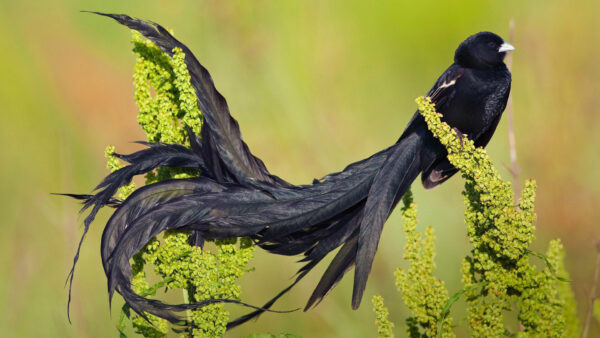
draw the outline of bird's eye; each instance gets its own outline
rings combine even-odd
[[[492,42],[488,42],[488,47],[492,48],[496,48],[496,46],[497,48],[496,43]]]

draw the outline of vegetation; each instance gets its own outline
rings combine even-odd
[[[416,230],[416,210],[410,194],[404,196],[403,216],[405,224],[404,229],[407,239],[404,256],[409,262],[408,270],[398,269],[396,276],[397,285],[402,294],[404,302],[413,314],[407,321],[407,331],[411,337],[452,337],[450,310],[451,305],[463,295],[467,303],[467,322],[473,336],[480,337],[495,337],[504,335],[530,337],[573,337],[579,335],[580,327],[575,311],[576,306],[566,271],[563,265],[564,253],[560,240],[551,240],[546,254],[534,253],[528,248],[535,238],[534,220],[535,182],[531,180],[527,181],[520,200],[515,204],[511,183],[502,180],[483,148],[475,148],[473,143],[465,135],[461,140],[448,125],[442,122],[429,98],[420,97],[417,101],[418,107],[433,134],[447,148],[449,161],[459,170],[465,182],[464,197],[467,234],[473,248],[462,264],[462,277],[463,289],[449,297],[443,282],[433,276],[435,251],[433,229],[428,227],[423,238]],[[545,266],[541,271],[529,260],[533,256],[542,260]],[[509,316],[516,316],[518,327],[508,327]]]

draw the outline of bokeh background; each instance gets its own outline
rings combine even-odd
[[[1,221],[0,236],[0,335],[7,337],[115,337],[120,303],[116,301],[110,316],[99,254],[100,230],[109,213],[105,211],[93,226],[83,246],[73,289],[72,325],[67,324],[65,279],[83,226],[74,201],[50,195],[50,192],[88,192],[107,173],[103,151],[111,143],[122,153],[140,149],[130,142],[144,138],[136,123],[131,76],[134,62],[128,31],[111,20],[78,11],[93,10],[122,13],[156,21],[174,30],[211,72],[218,88],[225,95],[250,147],[274,173],[295,183],[305,183],[367,156],[395,142],[415,108],[414,98],[427,92],[439,74],[451,63],[456,45],[469,35],[486,29],[507,37],[509,19],[515,19],[513,94],[520,179],[535,178],[538,183],[536,250],[543,251],[549,239],[561,237],[567,249],[567,265],[583,319],[592,282],[595,255],[594,242],[600,238],[600,113],[597,100],[600,94],[600,3],[596,1],[375,1],[104,1],[0,1],[0,157]],[[385,227],[362,307],[357,311],[350,310],[351,279],[347,276],[315,310],[284,315],[270,314],[227,334],[234,338],[254,332],[293,333],[307,337],[365,337],[377,335],[370,299],[375,293],[384,295],[399,336],[404,336],[403,322],[408,314],[393,283],[393,269],[405,265],[401,257],[404,243],[399,212],[395,212]],[[462,180],[458,176],[437,189],[425,192],[418,184],[413,187],[419,207],[421,226],[434,225],[437,236],[437,274],[453,293],[460,289],[460,262],[470,248],[463,223]],[[286,285],[299,266],[294,259],[257,252],[252,264],[257,270],[243,278],[243,300],[259,305]],[[275,307],[283,310],[304,305],[326,264],[322,264]],[[510,179],[506,122],[504,118],[488,148],[504,178]],[[461,326],[456,333],[466,335],[460,302],[452,314]],[[597,322],[593,324],[591,337],[600,335]]]

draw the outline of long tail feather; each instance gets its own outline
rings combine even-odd
[[[69,290],[67,309],[68,315],[70,308],[71,292],[74,272],[79,256],[82,244],[91,224],[100,209],[106,205],[113,204],[115,200],[113,196],[120,187],[129,183],[134,176],[146,173],[159,167],[167,166],[176,167],[192,168],[201,170],[205,168],[202,159],[193,152],[181,145],[167,144],[150,144],[141,142],[150,147],[129,155],[123,155],[117,154],[117,156],[131,163],[130,164],[108,175],[95,189],[99,191],[93,195],[84,197],[85,202],[80,212],[82,212],[91,207],[92,210],[84,220],[84,230],[77,247],[72,267],[67,277],[67,281]],[[76,198],[82,197],[81,195],[73,194],[64,194]]]
[[[287,287],[281,291],[274,297],[262,306],[261,308],[254,311],[229,322],[227,325],[227,330],[231,329],[240,325],[252,319],[256,318],[274,305],[275,302],[289,291],[308,274],[313,267],[319,262],[315,261],[307,264],[305,270],[298,274],[294,282]]]
[[[354,264],[357,250],[357,237],[355,236],[345,243],[328,267],[308,301],[304,309],[305,312],[314,305],[316,306],[327,294],[340,281],[343,276],[350,268]]]
[[[285,310],[272,310],[268,308],[262,308],[233,299],[210,299],[194,303],[178,304],[167,304],[158,300],[145,298],[138,295],[131,289],[123,289],[118,291],[126,298],[136,305],[130,307],[139,315],[145,319],[148,320],[145,312],[151,313],[167,320],[173,323],[180,323],[186,320],[184,317],[176,315],[175,313],[200,308],[208,305],[220,303],[231,303],[254,309],[261,312],[288,313],[296,311],[299,309]],[[154,312],[147,311],[150,310]]]
[[[202,133],[203,139],[207,136],[210,140],[210,144],[214,147],[214,152],[241,184],[251,184],[253,179],[280,185],[290,185],[276,176],[270,174],[261,160],[253,155],[241,137],[241,133],[237,121],[231,117],[226,100],[216,89],[209,72],[197,60],[187,46],[177,40],[164,28],[158,24],[132,18],[126,15],[91,12],[96,14],[109,17],[126,26],[139,32],[153,42],[167,54],[172,56],[174,48],[179,48],[185,53],[185,61],[191,77],[191,84],[195,89],[198,100],[199,107],[202,112],[206,125],[206,131]]]
[[[73,198],[79,200],[81,200],[83,204],[87,203],[88,201],[94,197],[94,195],[90,194],[83,194],[61,193],[52,193],[52,195],[64,196]],[[119,206],[123,201],[119,199],[115,198],[110,198],[106,203],[105,205],[111,207],[115,208]]]
[[[358,309],[363,295],[384,224],[395,205],[422,170],[419,162],[420,137],[415,134],[402,140],[389,155],[385,163],[376,176],[370,189],[364,210],[363,217],[358,238],[358,243],[352,303],[353,309]]]
[[[276,301],[290,290],[303,278],[330,252],[346,241],[351,234],[357,227],[360,223],[360,213],[362,209],[362,204],[355,207],[340,219],[336,219],[332,221],[330,227],[334,227],[335,231],[327,236],[320,233],[322,229],[318,229],[313,234],[293,235],[289,241],[293,244],[295,239],[301,243],[296,245],[296,247],[290,251],[285,251],[286,242],[282,241],[276,245],[270,244],[259,244],[262,248],[275,253],[288,255],[297,254],[306,250],[306,257],[300,261],[307,262],[299,271],[293,283],[281,291],[273,298],[266,303],[262,308],[270,308]],[[227,327],[230,329],[257,317],[265,311],[257,310],[230,322]],[[347,269],[346,269],[337,276],[338,280],[343,276]],[[332,289],[336,283],[332,283],[325,293]],[[332,269],[333,262],[328,269]],[[322,279],[326,278],[324,275]]]
[[[125,203],[115,211],[107,223],[102,235],[101,248],[102,261],[106,272],[114,249],[121,235],[129,224],[137,218],[152,209],[173,199],[184,195],[206,193],[215,193],[225,190],[224,186],[206,178],[201,177],[199,178],[167,180],[139,188],[130,195]],[[197,241],[202,242],[202,234],[196,233]]]

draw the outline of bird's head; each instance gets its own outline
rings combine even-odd
[[[480,32],[469,37],[459,45],[455,53],[455,62],[465,67],[479,69],[496,69],[504,66],[503,61],[507,51],[516,49],[496,34],[489,32]]]

